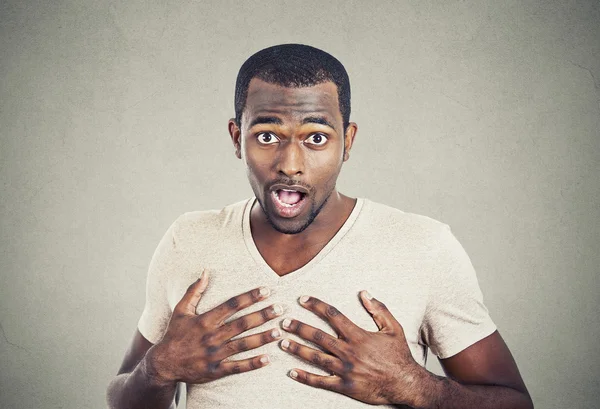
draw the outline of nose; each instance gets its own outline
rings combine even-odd
[[[278,167],[278,172],[290,178],[304,174],[304,157],[302,149],[299,142],[293,141],[289,141],[281,146],[281,152],[279,156]]]

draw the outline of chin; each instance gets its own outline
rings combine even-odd
[[[314,208],[312,202],[308,210],[309,210],[308,214],[304,216],[298,216],[292,219],[278,217],[275,211],[269,207],[265,207],[263,203],[259,200],[259,202],[269,224],[277,231],[283,234],[289,234],[291,235],[300,233],[311,225],[318,213],[314,211]]]
[[[264,213],[267,215],[267,219],[269,223],[274,229],[280,233],[285,234],[291,235],[300,233],[306,229],[311,224],[314,219],[314,217],[309,218],[308,220],[279,223],[272,219],[269,215],[269,213]]]
[[[318,215],[325,204],[327,203],[329,196],[318,206],[312,199],[308,205],[307,214],[303,216],[299,215],[293,218],[282,218],[277,216],[275,209],[271,209],[270,202],[266,207],[264,201],[260,199],[258,201],[269,224],[279,233],[292,235],[301,233],[310,226]]]

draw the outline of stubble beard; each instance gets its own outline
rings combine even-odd
[[[311,225],[322,209],[328,201],[335,188],[335,185],[327,195],[321,204],[317,207],[315,202],[311,200],[310,207],[310,211],[305,223],[298,227],[293,228],[285,228],[276,224],[274,220],[271,217],[264,204],[261,200],[257,198],[257,202],[258,201],[267,220],[271,227],[280,233],[292,235],[297,234],[302,232]]]

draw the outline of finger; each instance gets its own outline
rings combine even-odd
[[[205,268],[202,273],[200,278],[190,285],[186,291],[184,295],[177,305],[175,306],[174,311],[186,314],[195,314],[197,305],[202,297],[202,295],[206,289],[208,284],[208,272]]]
[[[397,332],[401,327],[399,323],[384,304],[371,296],[368,291],[361,291],[360,296],[362,302],[364,306],[373,318],[380,331],[390,333]]]
[[[234,314],[239,311],[267,298],[270,294],[270,290],[265,287],[259,287],[245,293],[233,297],[211,310],[203,314],[203,317],[217,326],[223,325],[225,320],[229,318]]]
[[[272,342],[281,338],[281,331],[275,328],[270,330],[259,333],[227,342],[222,349],[221,353],[217,355],[219,359],[224,359],[238,353],[254,349]]]
[[[341,374],[347,372],[347,369],[343,362],[338,358],[320,351],[301,344],[289,339],[284,339],[280,344],[282,349],[295,355],[325,370],[337,374]]]
[[[330,390],[335,392],[342,393],[342,387],[343,383],[341,378],[337,376],[325,376],[317,375],[298,369],[292,369],[289,374],[291,378],[295,380],[304,384],[318,388]]]
[[[315,344],[332,353],[337,356],[344,355],[346,350],[344,341],[332,336],[317,328],[293,319],[286,318],[282,323],[283,329],[287,331],[295,334],[306,340]]]
[[[221,362],[219,366],[222,376],[224,376],[246,372],[261,368],[269,364],[270,362],[268,355],[262,355],[242,360],[234,361],[225,361]]]
[[[354,331],[361,329],[345,316],[336,308],[314,297],[302,296],[299,300],[302,306],[311,311],[330,324],[333,329],[343,338],[346,338],[348,334],[352,333]]]
[[[223,325],[219,331],[219,339],[223,342],[240,334],[249,329],[257,327],[279,316],[283,313],[283,308],[279,305],[272,305],[263,309],[241,317],[234,320]]]

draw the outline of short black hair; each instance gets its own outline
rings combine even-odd
[[[307,87],[330,81],[334,83],[337,87],[339,107],[343,122],[344,132],[349,124],[351,107],[350,103],[351,95],[349,78],[345,69],[339,60],[324,51],[311,46],[300,44],[282,44],[269,47],[259,51],[247,59],[241,67],[238,73],[235,90],[235,121],[239,128],[241,122],[242,114],[246,104],[249,84],[254,77],[269,83],[287,87]]]

